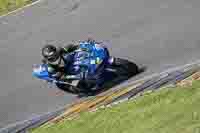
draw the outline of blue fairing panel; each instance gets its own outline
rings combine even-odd
[[[74,61],[75,61],[73,65],[73,67],[83,65],[87,66],[89,71],[89,74],[95,74],[95,72],[99,65],[109,57],[108,53],[105,48],[98,44],[90,44],[86,42],[81,42],[80,45],[80,49],[83,49],[81,50],[76,52],[76,55],[74,57]]]
[[[33,66],[33,70],[32,74],[33,76],[41,79],[48,80],[50,79],[48,71],[48,68],[46,64],[43,64],[39,65],[35,65]]]

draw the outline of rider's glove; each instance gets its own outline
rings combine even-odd
[[[52,77],[59,79],[62,75],[62,73],[61,72],[57,72],[54,74],[52,74]]]

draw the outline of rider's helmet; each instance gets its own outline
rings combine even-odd
[[[59,56],[59,51],[57,47],[53,45],[48,44],[46,45],[42,48],[42,55],[44,58],[45,59],[49,62],[47,63],[56,64],[54,63],[58,62],[60,55]]]

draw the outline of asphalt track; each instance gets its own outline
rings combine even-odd
[[[199,0],[145,0],[82,0],[78,1],[70,0],[42,0],[40,3],[8,16],[0,18],[0,83],[1,87],[0,92],[0,127],[19,120],[23,120],[44,112],[53,110],[67,103],[71,103],[75,98],[74,96],[67,94],[59,96],[51,95],[54,89],[44,85],[44,83],[32,78],[31,74],[32,64],[40,62],[40,48],[48,41],[61,45],[72,40],[84,39],[91,34],[97,39],[104,40],[110,40],[111,44],[109,45],[112,55],[125,58],[148,67],[147,71],[139,77],[155,72],[159,72],[165,69],[191,62],[200,58],[200,4]],[[136,76],[133,80],[137,78]]]

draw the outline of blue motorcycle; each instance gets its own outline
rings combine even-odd
[[[121,76],[131,77],[130,76],[130,75],[134,75],[138,73],[139,73],[139,69],[137,65],[135,63],[131,63],[131,66],[129,61],[124,59],[111,57],[109,53],[108,48],[104,46],[105,47],[100,47],[96,49],[93,49],[92,52],[84,51],[74,51],[74,60],[72,64],[66,68],[74,68],[72,69],[66,69],[65,72],[67,75],[68,73],[70,78],[66,80],[59,80],[51,76],[48,71],[47,64],[39,64],[33,65],[33,70],[32,75],[37,78],[43,80],[47,81],[48,83],[52,83],[56,85],[59,88],[68,92],[77,94],[80,93],[86,93],[90,92],[99,91],[105,82],[108,81],[114,77]],[[85,79],[80,79],[76,77],[70,76],[73,72],[77,73],[80,69],[84,69],[86,67],[89,72],[87,76],[89,78]]]

